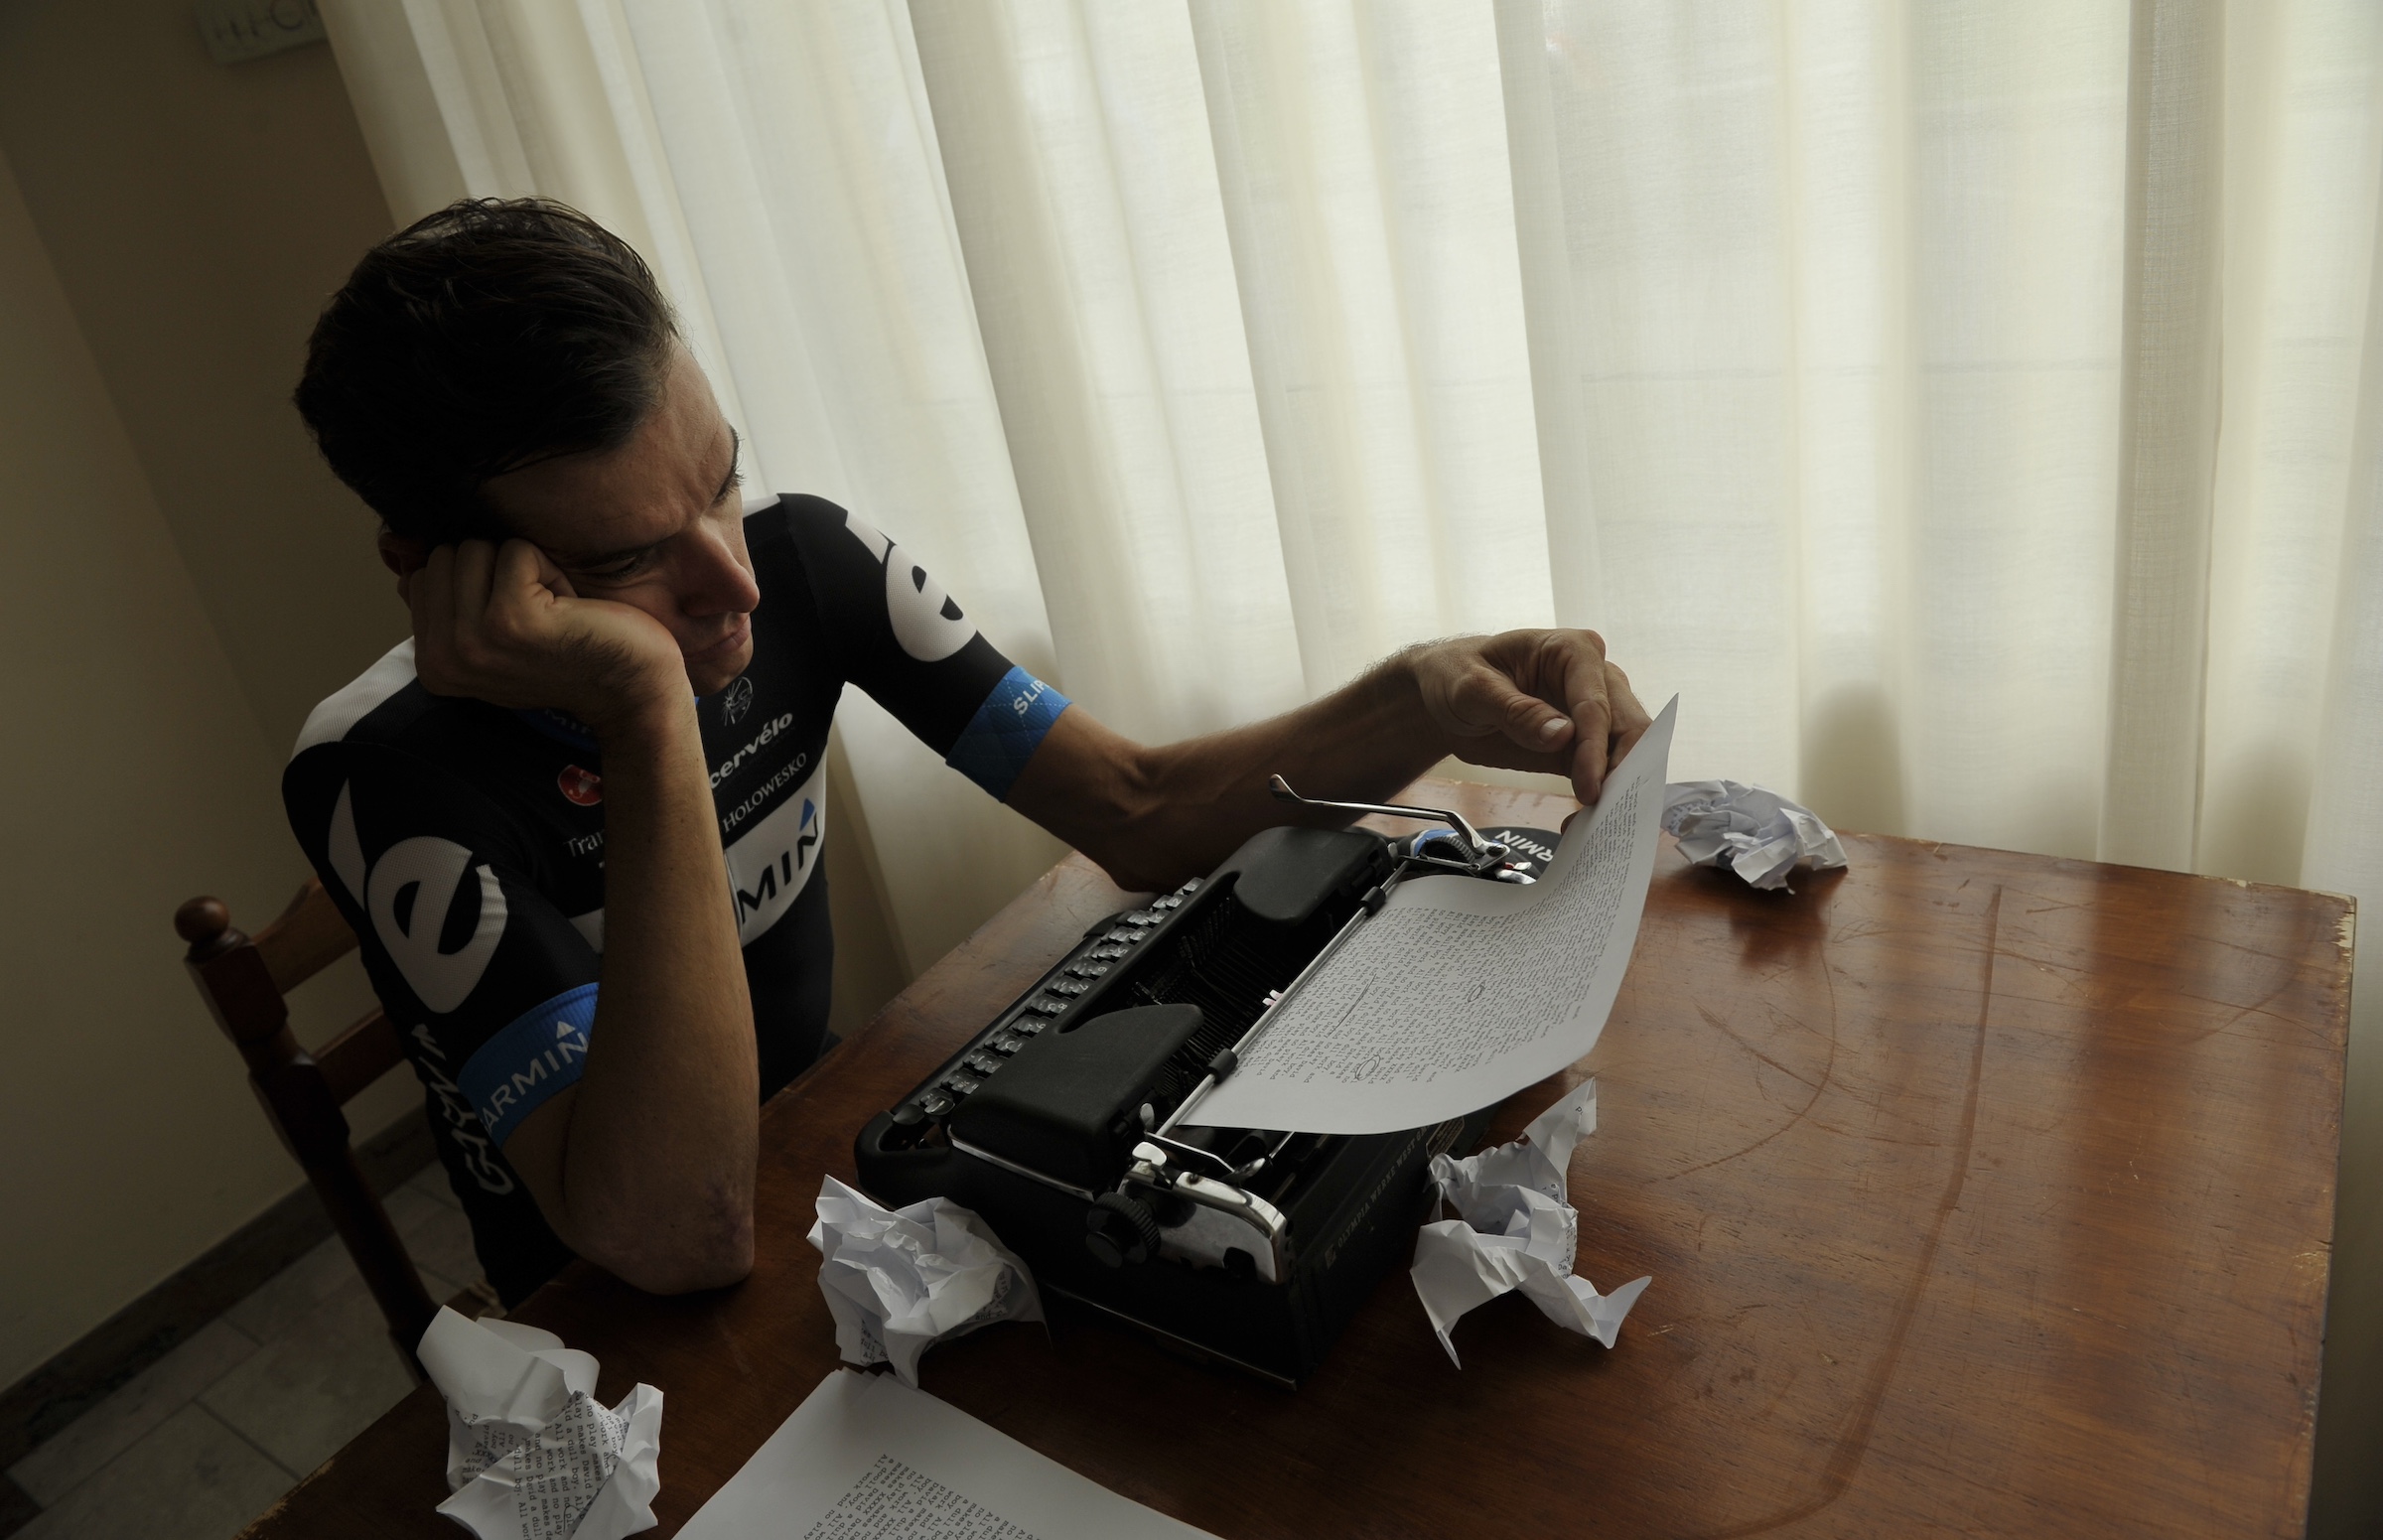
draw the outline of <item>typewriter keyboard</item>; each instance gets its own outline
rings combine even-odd
[[[898,1106],[892,1114],[897,1124],[911,1126],[948,1117],[961,1100],[981,1088],[1028,1040],[1051,1026],[1099,981],[1124,961],[1203,885],[1195,878],[1174,892],[1155,899],[1145,908],[1112,916],[1107,929],[1085,940],[1028,996],[998,1020],[994,1028],[952,1061],[936,1077]]]

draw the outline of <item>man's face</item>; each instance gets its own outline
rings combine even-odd
[[[629,442],[615,451],[567,456],[512,472],[487,483],[484,494],[510,530],[540,547],[567,576],[577,596],[631,605],[660,621],[678,643],[694,693],[710,695],[743,674],[753,655],[750,616],[760,599],[744,537],[736,437],[721,413],[698,364],[683,346],[674,345],[660,400]]]

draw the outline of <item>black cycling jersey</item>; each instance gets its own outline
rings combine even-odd
[[[407,1043],[450,1181],[466,1207],[488,1278],[508,1306],[525,1296],[570,1257],[501,1153],[519,1121],[582,1073],[601,984],[605,906],[603,769],[594,741],[567,717],[428,694],[415,677],[410,639],[312,713],[283,779],[285,805],[302,846],[356,934],[373,988]],[[1001,798],[1068,701],[1008,662],[934,581],[882,533],[820,498],[789,495],[748,515],[745,529],[762,602],[752,616],[753,663],[730,687],[697,703],[752,1001],[764,1097],[808,1065],[821,1050],[830,996],[832,942],[821,860],[827,734],[843,685],[855,682],[989,793]]]

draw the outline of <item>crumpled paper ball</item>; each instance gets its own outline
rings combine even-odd
[[[447,1401],[450,1438],[447,1477],[452,1496],[437,1509],[484,1540],[618,1540],[655,1525],[649,1502],[658,1492],[658,1437],[663,1394],[652,1385],[638,1383],[617,1407],[606,1409],[593,1399],[600,1366],[592,1354],[567,1348],[551,1333],[501,1320],[472,1321],[444,1307],[420,1340],[416,1356]]]
[[[1003,1320],[1042,1321],[1045,1317],[1031,1272],[976,1213],[939,1196],[891,1211],[830,1176],[825,1178],[816,1205],[818,1220],[806,1238],[823,1256],[818,1283],[835,1320],[838,1344],[843,1361],[860,1365],[890,1362],[906,1384],[917,1387],[917,1360],[929,1345]]]
[[[1459,1160],[1437,1155],[1430,1168],[1442,1200],[1456,1207],[1461,1217],[1422,1225],[1410,1275],[1445,1351],[1462,1368],[1450,1331],[1463,1315],[1508,1292],[1522,1292],[1550,1321],[1612,1347],[1623,1320],[1651,1279],[1643,1276],[1605,1296],[1575,1273],[1579,1214],[1568,1202],[1568,1163],[1579,1140],[1596,1129],[1595,1080],[1590,1078],[1547,1109],[1514,1142]]]
[[[1704,780],[1668,784],[1661,826],[1676,837],[1681,853],[1692,865],[1726,866],[1755,889],[1785,890],[1789,874],[1800,866],[1814,871],[1846,867],[1846,856],[1834,832],[1811,811],[1771,791],[1730,780]]]

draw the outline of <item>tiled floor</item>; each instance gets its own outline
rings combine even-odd
[[[12,1468],[9,1473],[43,1510],[8,1540],[226,1540],[412,1388],[387,1339],[384,1322],[337,1238],[324,1242]],[[468,1225],[436,1163],[384,1201],[434,1300],[447,1300],[478,1276]]]

